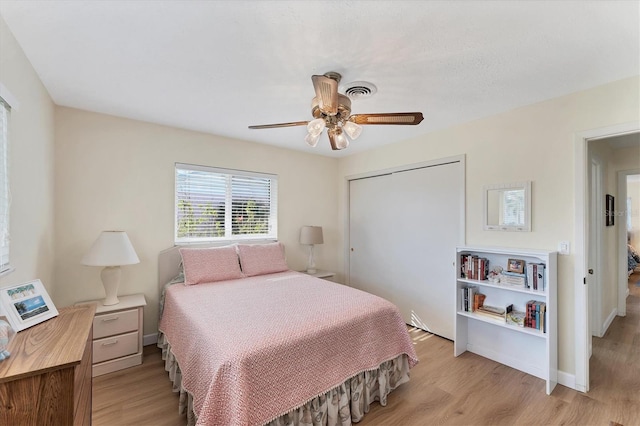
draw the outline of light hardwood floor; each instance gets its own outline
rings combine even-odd
[[[470,353],[453,358],[453,342],[416,330],[410,332],[415,344],[420,362],[411,372],[411,381],[391,393],[386,408],[374,403],[370,411],[359,424],[365,426],[384,425],[613,425],[617,423],[627,426],[640,425],[640,288],[634,284],[640,279],[640,272],[630,278],[630,295],[627,300],[627,316],[616,318],[603,338],[593,338],[590,392],[586,394],[558,385],[550,396],[545,395],[545,385],[542,380]],[[143,365],[94,378],[93,389],[93,425],[185,425],[187,421],[177,413],[177,395],[172,393],[170,381],[164,371],[159,349],[151,346],[145,348]]]

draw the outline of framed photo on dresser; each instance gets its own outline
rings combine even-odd
[[[0,316],[5,316],[13,329],[18,332],[25,329],[57,316],[58,312],[42,283],[39,279],[29,282],[0,288]]]

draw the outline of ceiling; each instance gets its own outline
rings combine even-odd
[[[613,137],[602,139],[607,142],[612,149],[621,149],[628,148],[634,146],[640,146],[640,133],[631,133]]]
[[[640,74],[640,2],[636,1],[454,1],[14,1],[0,0],[0,12],[56,104],[330,156],[347,155],[551,98]],[[425,119],[419,126],[365,126],[362,135],[346,150],[332,153],[325,133],[315,149],[304,144],[305,127],[250,130],[247,125],[311,120],[310,104],[314,93],[310,75],[336,71],[343,75],[343,83],[366,80],[378,86],[375,96],[353,101],[352,113],[423,111]]]

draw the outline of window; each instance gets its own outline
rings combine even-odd
[[[0,96],[0,274],[7,272],[11,269],[9,261],[9,245],[10,241],[9,234],[9,226],[10,198],[8,176],[8,125],[10,113],[10,107]]]
[[[277,239],[277,176],[273,175],[232,170],[176,163],[175,170],[175,242],[180,243],[258,239]]]
[[[525,209],[525,195],[523,190],[505,190],[504,192],[502,210],[503,219],[502,224],[509,226],[520,226],[525,223],[524,213]]]

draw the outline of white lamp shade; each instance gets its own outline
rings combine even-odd
[[[321,226],[304,226],[301,228],[300,239],[300,244],[323,244],[323,234]]]
[[[90,266],[114,266],[136,264],[140,262],[138,257],[125,231],[103,231],[87,253],[85,255],[82,260],[82,264]]]

